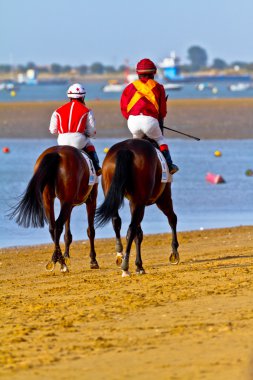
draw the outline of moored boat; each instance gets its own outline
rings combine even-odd
[[[228,86],[228,88],[229,90],[234,92],[237,91],[244,91],[249,89],[253,87],[252,86],[250,83],[243,83],[239,82],[239,83],[232,84]]]
[[[165,90],[166,91],[170,91],[181,90],[183,87],[183,85],[174,83],[167,83],[163,84],[163,86]]]
[[[129,83],[119,83],[119,82],[115,80],[111,80],[102,88],[103,90],[103,92],[122,92],[127,85]]]

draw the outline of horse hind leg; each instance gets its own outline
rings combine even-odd
[[[99,269],[99,265],[96,259],[95,243],[95,235],[94,220],[96,208],[97,190],[97,186],[95,185],[92,190],[91,193],[86,202],[86,208],[87,212],[88,222],[87,234],[89,239],[90,245],[90,268],[93,269]]]
[[[55,196],[53,191],[48,187],[46,187],[43,193],[43,203],[46,216],[49,222],[49,230],[50,234],[55,246],[53,254],[51,260],[47,263],[46,268],[49,271],[53,271],[57,262],[59,262],[61,266],[61,272],[67,272],[68,270],[67,266],[63,257],[62,254],[59,242],[60,242],[60,237],[63,230],[63,226],[65,222],[67,223],[70,219],[70,215],[72,208],[67,204],[61,206],[61,210],[58,218],[55,222],[54,204]]]
[[[139,274],[145,274],[145,271],[143,267],[141,256],[141,244],[143,240],[143,232],[141,228],[141,226],[140,225],[137,229],[137,232],[134,241],[135,241],[136,249],[136,258],[135,262],[136,268],[136,273]]]
[[[177,217],[173,210],[173,212],[168,216],[169,223],[172,231],[172,252],[169,259],[171,264],[175,265],[179,264],[180,260],[179,254],[178,251],[179,244],[177,238],[176,228],[177,222]]]
[[[55,238],[54,239],[55,233],[55,220],[54,205],[54,201],[55,199],[54,194],[51,193],[49,188],[47,187],[46,187],[43,193],[43,203],[45,212],[49,225],[49,232],[53,242],[54,242]],[[48,262],[46,266],[46,270],[51,271],[53,271],[55,267],[55,262],[52,256],[52,259]]]
[[[47,269],[49,268],[51,264],[55,265],[58,261],[61,267],[61,272],[67,272],[69,271],[64,258],[61,251],[60,244],[60,239],[63,229],[64,225],[70,218],[72,207],[70,204],[66,203],[61,205],[61,208],[60,213],[55,223],[54,234],[54,241],[55,247],[51,262],[50,261],[47,265]]]
[[[112,223],[116,238],[116,243],[115,247],[116,251],[116,265],[119,266],[121,265],[124,257],[123,254],[123,247],[121,239],[120,230],[121,232],[121,226],[122,224],[121,219],[118,213],[117,211],[117,213],[112,219]]]
[[[172,233],[172,241],[171,245],[172,249],[172,252],[169,259],[170,263],[175,265],[179,263],[180,259],[178,251],[179,244],[177,238],[177,233],[176,229],[177,225],[177,216],[174,211],[173,208],[173,204],[171,196],[171,191],[170,184],[167,184],[167,185],[162,195],[158,200],[156,203],[159,209],[164,213],[168,220]]]
[[[66,265],[70,265],[70,256],[69,252],[70,250],[70,246],[72,242],[72,236],[70,228],[70,218],[68,218],[65,224],[65,232],[64,236],[65,248],[64,257]]]
[[[127,243],[126,250],[123,261],[121,266],[122,272],[123,270],[122,277],[128,276],[130,275],[129,270],[129,266],[130,252],[133,240],[134,240],[137,235],[138,228],[140,225],[144,215],[145,206],[141,205],[142,206],[137,206],[131,203],[130,202],[130,207],[132,216],[130,225],[128,229],[127,236]],[[137,262],[137,263],[142,265],[141,256],[141,240],[139,240],[139,244],[136,258]]]

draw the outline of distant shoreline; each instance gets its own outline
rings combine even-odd
[[[109,73],[91,73],[81,74],[77,72],[73,71],[58,74],[47,72],[39,73],[37,77],[38,81],[51,80],[66,80],[70,82],[83,82],[81,83],[90,82],[102,82],[115,79],[120,81],[124,81],[126,75],[124,71],[118,72],[117,71]],[[241,70],[237,72],[233,69],[229,68],[222,70],[210,68],[205,70],[202,70],[194,72],[187,72],[182,71],[181,74],[187,81],[187,77],[210,77],[217,76],[218,79],[223,76],[229,76],[227,77],[235,76],[242,77],[247,75],[253,79],[253,74],[252,70]],[[0,82],[8,80],[12,81],[16,81],[18,76],[19,72],[14,70],[13,72],[5,73],[0,73]],[[135,69],[131,67],[130,74],[135,74]],[[161,73],[162,75],[162,68]]]
[[[180,99],[168,101],[168,112],[165,122],[165,126],[187,133],[192,134],[202,139],[253,139],[253,98],[245,99]],[[63,103],[56,101],[48,102],[50,101],[41,102],[28,102],[0,103],[0,138],[48,138],[52,137],[48,131],[48,127],[51,115],[54,110]],[[127,128],[126,121],[121,114],[118,100],[96,100],[87,102],[88,106],[93,109],[97,123],[97,137],[100,138],[112,137],[116,138],[131,137],[130,133]],[[185,138],[181,135],[167,131],[165,135],[168,139],[178,138]]]

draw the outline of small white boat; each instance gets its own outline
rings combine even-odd
[[[103,88],[103,92],[122,92],[128,84],[137,79],[138,79],[138,76],[135,74],[130,74],[126,76],[126,81],[125,83],[121,83],[116,80],[110,80]],[[165,91],[181,90],[183,87],[183,85],[174,83],[163,83],[163,84]]]
[[[0,84],[0,91],[3,90],[9,91],[16,90],[17,88],[16,84],[12,82],[3,82],[1,83]]]
[[[251,89],[251,84],[249,83],[235,83],[237,84],[232,84],[228,86],[228,89],[233,92],[240,91],[244,91],[249,89],[250,87]]]
[[[124,90],[128,83],[119,83],[118,81],[114,80],[110,80],[103,88],[103,92],[122,92]]]
[[[214,84],[210,83],[197,83],[199,84],[195,85],[196,90],[200,91],[204,91],[208,90],[212,92],[213,94],[217,94],[219,90],[218,89]]]
[[[183,87],[183,85],[174,83],[165,83],[167,84],[163,84],[163,86],[165,90],[166,91],[170,91],[181,90]]]
[[[199,83],[195,86],[196,90],[201,91],[208,90],[212,90],[214,87],[214,85],[210,83]]]
[[[127,84],[108,84],[103,87],[103,92],[121,92],[125,89],[126,85]]]

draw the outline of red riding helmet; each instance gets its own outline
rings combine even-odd
[[[155,64],[149,59],[146,58],[141,60],[137,63],[136,69],[136,73],[139,74],[155,74],[157,70],[157,68]]]

